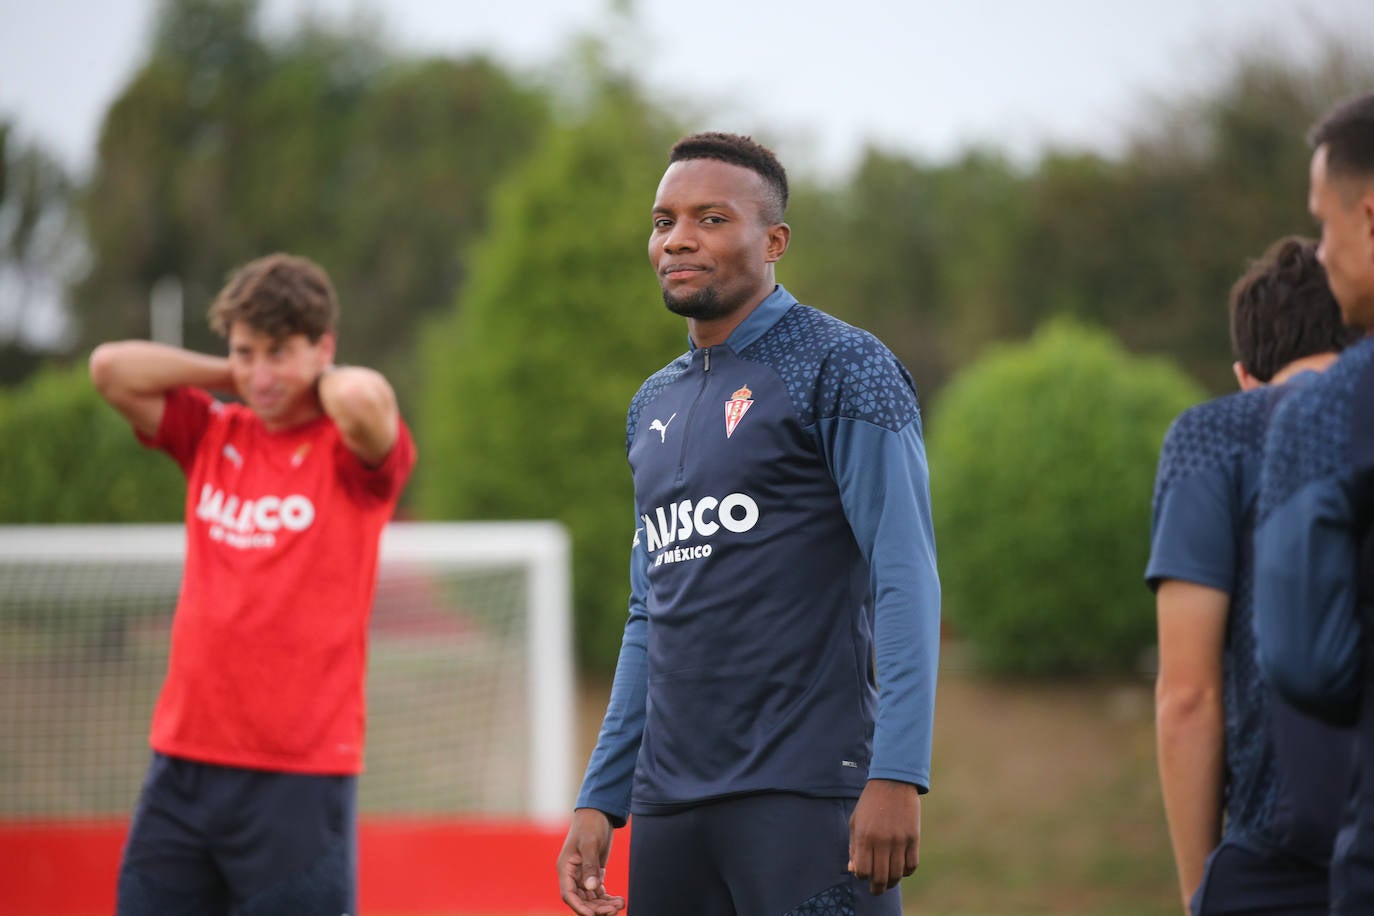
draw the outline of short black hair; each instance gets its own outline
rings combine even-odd
[[[1329,175],[1339,178],[1374,178],[1374,93],[1368,93],[1342,101],[1328,112],[1309,132],[1308,141],[1314,149],[1324,145],[1327,149],[1326,166]]]
[[[773,224],[783,222],[789,199],[788,179],[785,170],[773,152],[747,136],[721,132],[703,132],[684,137],[675,144],[669,155],[669,164],[680,161],[698,159],[713,159],[749,169],[762,177],[772,192],[761,215],[767,223]]]
[[[1341,350],[1359,338],[1359,331],[1343,326],[1339,307],[1329,288],[1325,271],[1316,256],[1317,242],[1302,237],[1290,236],[1279,239],[1234,283],[1230,295],[1230,316],[1233,353],[1250,375],[1266,383],[1292,361],[1316,354]]]

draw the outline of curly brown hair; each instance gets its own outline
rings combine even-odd
[[[211,305],[208,314],[211,329],[226,338],[233,323],[240,322],[277,340],[302,333],[313,343],[334,330],[338,316],[338,303],[332,283],[323,268],[307,258],[283,253],[275,253],[249,262],[234,273]]]
[[[1229,299],[1233,351],[1248,373],[1262,382],[1268,382],[1291,361],[1320,353],[1341,350],[1359,338],[1359,332],[1343,326],[1339,307],[1327,284],[1325,272],[1317,257],[1317,242],[1294,235],[1279,239],[1233,284]]]

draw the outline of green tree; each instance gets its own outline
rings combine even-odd
[[[86,194],[85,217],[92,250],[92,268],[77,289],[75,305],[82,327],[83,349],[105,339],[148,336],[148,295],[158,279],[171,276],[181,278],[193,316],[222,282],[229,267],[260,252],[245,237],[237,209],[251,183],[241,176],[260,149],[247,114],[270,69],[269,51],[255,29],[256,3],[251,0],[163,0],[148,59],[107,112],[100,135],[95,168]],[[201,320],[186,321],[186,342],[201,349],[221,349]],[[306,130],[317,125],[304,120],[298,125]]]
[[[52,155],[37,145],[19,141],[13,124],[0,118],[0,385],[18,383],[39,367],[42,352],[61,345],[61,326],[67,310],[65,285],[80,271],[84,250],[75,208],[77,190],[72,179]]]
[[[490,189],[525,156],[548,125],[549,101],[543,92],[523,85],[488,59],[476,57],[459,61],[440,58],[398,60],[369,85],[347,139],[338,229],[329,258],[344,301],[343,356],[378,365],[392,378],[404,405],[415,387],[415,335],[423,319],[452,305],[467,272],[468,250],[487,226]]]
[[[1231,284],[1276,237],[1312,229],[1305,207],[1308,159],[1304,132],[1335,100],[1374,83],[1374,65],[1333,45],[1318,63],[1303,67],[1264,53],[1245,52],[1235,55],[1229,72],[1209,93],[1161,104],[1140,127],[1127,153],[1119,161],[1065,152],[1046,156],[1028,180],[1029,217],[1023,241],[1008,269],[1018,279],[1019,297],[997,325],[997,336],[1022,336],[1049,316],[1066,313],[1110,328],[1134,351],[1168,352],[1217,392],[1231,387],[1226,301]]]
[[[1037,333],[1028,343],[996,347],[954,378],[936,403],[929,426],[933,509],[947,619],[957,633],[968,638],[980,663],[999,672],[1050,674],[1129,670],[1154,637],[1154,621],[1142,576],[1147,551],[1152,480],[1163,434],[1174,416],[1203,397],[1203,392],[1172,364],[1127,355],[1109,335],[1060,320]]]
[[[624,443],[626,408],[642,380],[685,349],[684,325],[664,309],[645,254],[652,197],[676,133],[627,84],[603,77],[583,116],[547,136],[528,161],[496,193],[491,231],[476,248],[458,308],[429,327],[422,352],[424,390],[417,432],[422,456],[414,489],[416,508],[429,518],[558,518],[569,527],[573,540],[577,646],[582,662],[602,671],[613,665],[625,617],[634,511]]]
[[[545,97],[487,60],[411,59],[380,46],[366,24],[338,28],[308,23],[279,39],[260,32],[257,0],[164,0],[149,58],[107,113],[85,209],[92,245],[92,268],[77,292],[83,344],[148,334],[148,297],[160,277],[178,277],[186,293],[185,343],[203,351],[223,349],[203,320],[204,309],[234,267],[272,250],[288,250],[314,258],[331,272],[343,307],[340,353],[344,360],[374,365],[392,377],[404,405],[411,391],[415,331],[421,318],[452,302],[462,278],[466,247],[485,224],[488,188],[523,156],[548,119]]]
[[[1123,154],[1112,157],[1070,149],[1049,150],[1028,167],[1014,168],[995,151],[972,150],[943,165],[870,149],[853,174],[834,187],[797,186],[790,218],[797,231],[779,275],[795,294],[876,332],[910,368],[924,399],[935,394],[950,372],[992,341],[1024,339],[1052,316],[1067,314],[1110,329],[1134,352],[1167,352],[1217,392],[1230,387],[1226,299],[1231,282],[1277,237],[1310,228],[1305,206],[1307,160],[1304,130],[1335,100],[1374,84],[1374,68],[1364,56],[1333,46],[1311,66],[1248,50],[1234,53],[1221,80],[1198,95],[1165,99],[1146,112]]]
[[[1007,268],[1022,226],[1021,179],[1002,158],[990,153],[971,152],[951,164],[933,166],[870,149],[851,178],[837,189],[799,185],[788,217],[795,231],[789,252],[779,269],[782,280],[802,300],[828,310],[877,334],[909,368],[923,397],[937,389],[959,362],[991,336],[977,318],[1015,301]]]

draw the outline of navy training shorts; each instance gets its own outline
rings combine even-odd
[[[1266,855],[1228,840],[1223,840],[1208,858],[1202,882],[1190,901],[1192,916],[1226,916],[1230,914],[1281,914],[1289,916],[1325,916],[1329,911],[1329,872],[1327,868],[1289,857]]]
[[[901,899],[898,887],[874,897],[866,881],[858,881],[848,871],[848,821],[857,799],[815,798],[781,792],[722,799],[663,814],[634,814],[629,865],[630,884],[627,902],[633,912],[653,916],[901,916]]]
[[[356,912],[356,777],[285,773],[212,765],[154,753],[131,824],[119,875],[117,915],[128,916],[346,916]]]

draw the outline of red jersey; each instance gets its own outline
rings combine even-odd
[[[369,469],[346,447],[334,422],[325,415],[291,430],[270,431],[248,407],[219,403],[199,389],[179,388],[169,392],[157,437],[144,443],[169,452],[187,474],[186,532],[187,548],[182,585],[173,625],[169,669],[152,719],[151,744],[158,752],[209,763],[285,772],[350,775],[361,771],[367,626],[375,589],[380,533],[391,516],[417,456],[411,434],[402,420],[396,443],[380,467]]]

